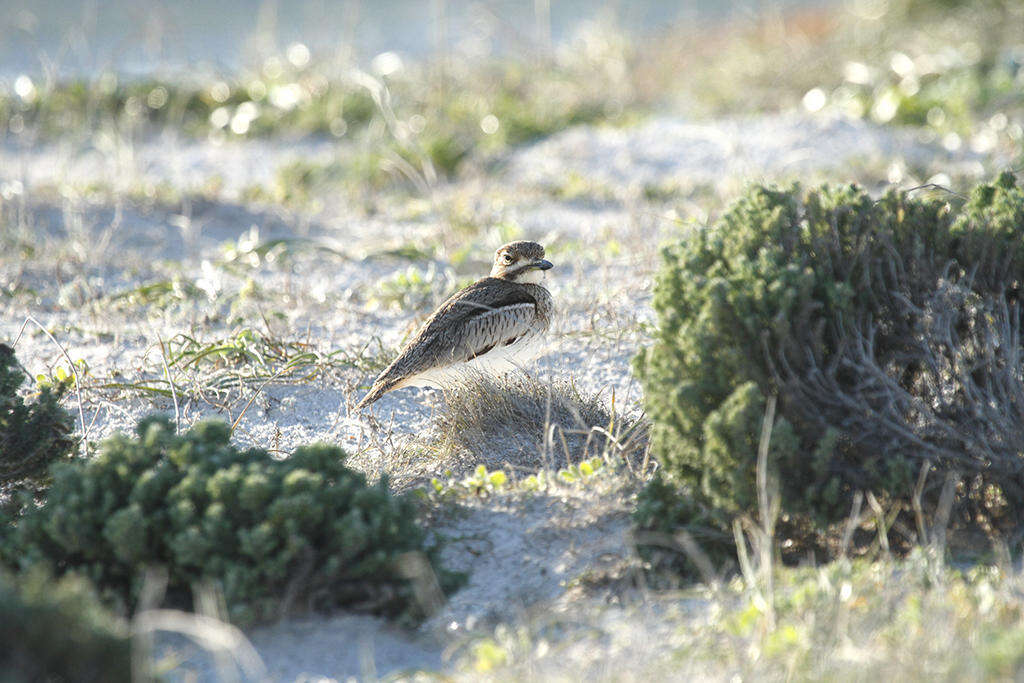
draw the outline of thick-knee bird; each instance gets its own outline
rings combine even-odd
[[[553,266],[546,258],[543,246],[532,241],[516,241],[502,246],[496,252],[490,275],[473,283],[452,296],[439,307],[402,349],[398,357],[377,377],[369,391],[357,405],[360,409],[376,401],[387,392],[410,385],[443,386],[468,369],[499,373],[510,370],[535,355],[542,337],[549,327],[553,308],[552,296],[542,284],[544,272]]]

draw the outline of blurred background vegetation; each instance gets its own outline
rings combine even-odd
[[[913,126],[923,140],[937,142],[950,151],[1004,152],[1017,157],[1024,128],[1024,4],[1015,0],[856,0],[849,2],[671,2],[608,3],[598,8],[576,0],[391,2],[385,3],[304,1],[286,6],[271,2],[27,2],[0,2],[0,128],[9,144],[28,145],[64,139],[102,150],[164,130],[222,145],[246,138],[335,138],[346,143],[337,160],[293,164],[269,187],[252,187],[245,198],[279,201],[304,200],[307,189],[329,184],[395,185],[423,191],[510,146],[529,142],[575,124],[628,125],[652,114],[670,112],[696,118],[794,109],[866,119],[881,125]]]

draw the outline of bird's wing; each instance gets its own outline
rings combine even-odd
[[[477,316],[518,304],[536,304],[536,300],[524,287],[512,285],[503,281],[488,277],[477,281],[458,292],[443,303],[424,324],[420,331],[407,344],[403,351],[452,329],[458,329],[460,325]]]
[[[450,359],[446,358],[446,362],[460,362],[467,361],[487,353],[496,347],[509,344],[529,332],[536,318],[536,303],[516,303],[480,313],[466,320],[460,328],[456,344],[453,348]]]
[[[529,331],[536,318],[536,301],[524,288],[510,287],[505,283],[497,283],[491,278],[485,278],[464,289],[442,304],[421,329],[406,345],[398,357],[379,376],[360,406],[370,403],[411,377],[431,369],[469,360],[486,353],[497,346],[510,343]]]

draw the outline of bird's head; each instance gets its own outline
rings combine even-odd
[[[490,275],[496,277],[519,283],[536,283],[542,280],[543,272],[553,267],[552,263],[544,258],[545,254],[544,247],[536,242],[528,241],[516,241],[504,245],[497,250]]]

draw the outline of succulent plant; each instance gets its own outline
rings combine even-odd
[[[163,416],[140,421],[135,439],[120,434],[105,441],[94,458],[53,467],[53,482],[43,505],[24,514],[10,540],[21,566],[42,565],[57,573],[73,570],[92,579],[103,595],[124,609],[131,609],[139,596],[144,567],[162,566],[167,571],[169,600],[184,602],[192,585],[212,583],[222,591],[231,621],[245,623],[276,616],[290,605],[303,604],[318,608],[345,607],[392,615],[416,613],[421,609],[414,597],[416,577],[410,578],[409,567],[429,568],[434,586],[453,588],[459,578],[438,568],[434,553],[425,546],[425,532],[417,523],[413,502],[389,493],[386,480],[369,486],[363,474],[344,466],[345,454],[340,448],[323,444],[301,447],[282,460],[261,449],[240,450],[230,443],[230,427],[219,421],[201,422],[180,436]]]

